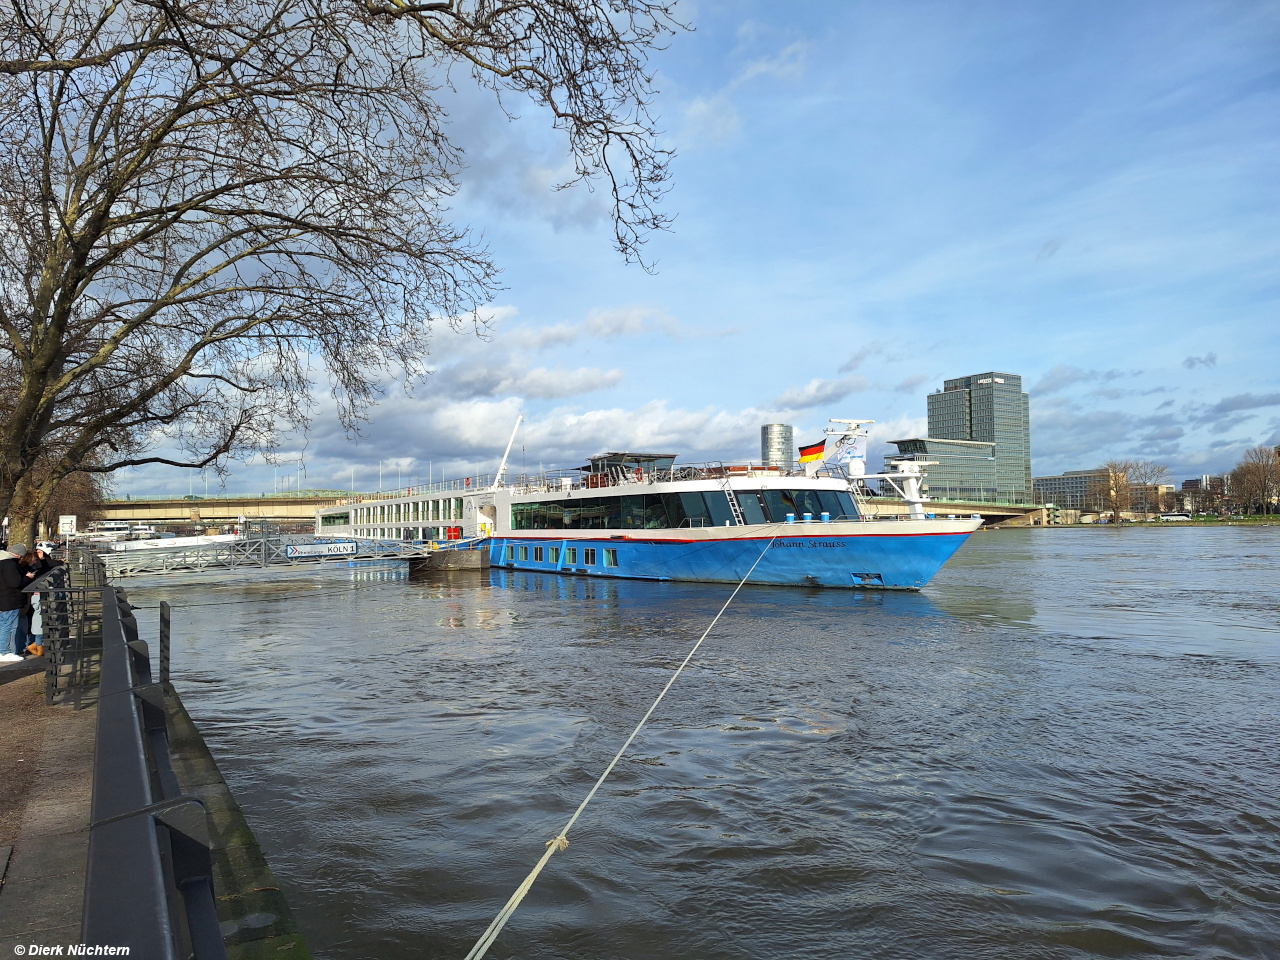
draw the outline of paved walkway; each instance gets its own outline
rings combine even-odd
[[[43,673],[30,675],[28,664],[17,664],[0,674],[0,801],[5,807],[0,813],[0,957],[14,955],[14,945],[79,943],[88,839],[97,709],[91,700],[78,710],[70,706],[45,706]]]

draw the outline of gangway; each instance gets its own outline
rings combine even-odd
[[[246,567],[293,566],[331,562],[407,560],[429,556],[442,550],[469,550],[488,542],[486,538],[472,538],[467,540],[407,542],[353,538],[332,539],[303,536],[270,536],[175,547],[160,547],[99,554],[109,578]],[[352,545],[354,549],[323,552],[301,548],[335,544]]]

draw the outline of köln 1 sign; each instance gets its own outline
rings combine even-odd
[[[357,545],[352,542],[338,543],[289,545],[285,549],[285,554],[288,559],[353,555],[357,553]]]

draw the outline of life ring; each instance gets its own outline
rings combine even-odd
[[[471,483],[471,477],[470,479],[469,477],[465,479],[465,485],[466,487],[470,487]]]

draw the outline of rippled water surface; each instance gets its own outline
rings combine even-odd
[[[976,535],[923,593],[874,593],[745,587],[489,954],[538,958],[867,958],[1272,957],[1280,955],[1280,527],[1008,531]],[[500,571],[411,584],[400,567],[365,567],[126,582],[135,604],[175,604],[174,678],[260,839],[315,955],[326,958],[462,957],[555,834],[728,594],[728,586],[571,579]],[[154,608],[138,616],[153,631]]]

